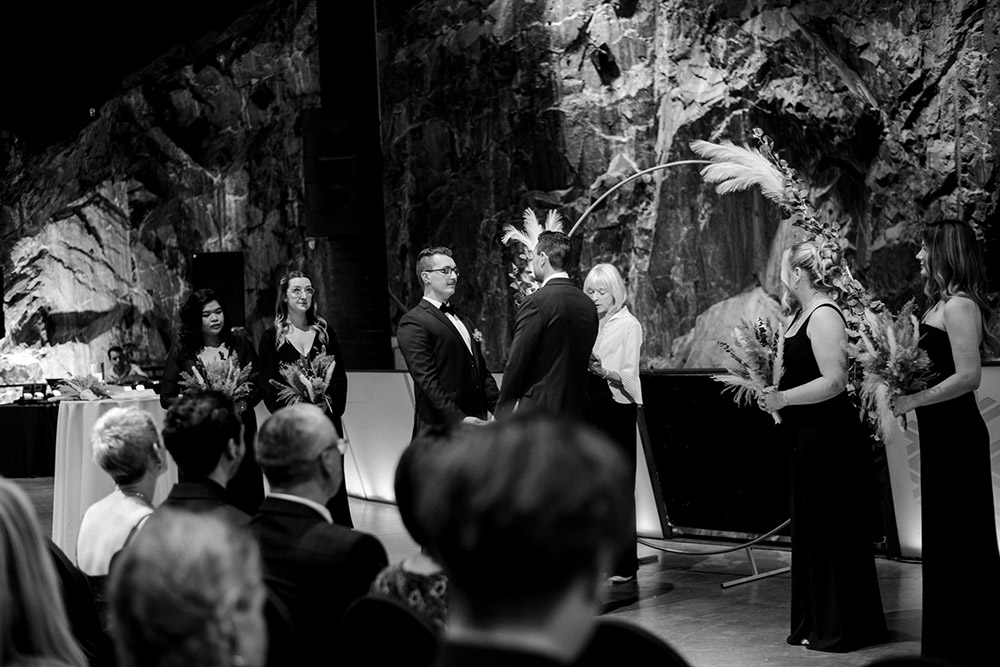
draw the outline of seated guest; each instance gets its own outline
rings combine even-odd
[[[259,550],[250,536],[218,516],[174,510],[156,513],[117,564],[111,578],[109,590],[111,619],[119,664],[146,667],[229,667],[233,665],[260,667],[266,659],[267,641],[263,612],[266,590],[262,582]]]
[[[245,450],[242,438],[242,424],[234,408],[233,401],[223,393],[215,390],[202,390],[179,396],[166,415],[162,435],[165,446],[178,466],[182,480],[174,485],[161,507],[194,511],[220,511],[236,525],[246,525],[250,519],[249,515],[226,501],[226,486],[239,469]]]
[[[330,636],[349,604],[366,593],[375,577],[387,564],[386,551],[375,537],[334,523],[326,504],[336,494],[343,482],[341,441],[330,419],[316,405],[300,403],[277,410],[262,426],[258,435],[257,458],[271,486],[271,493],[264,501],[250,525],[260,544],[265,570],[265,579],[271,589],[285,604],[302,640],[302,654],[330,662]]]
[[[519,414],[483,427],[436,450],[426,486],[434,492],[420,495],[419,522],[426,531],[431,553],[442,564],[449,579],[450,611],[445,643],[435,665],[562,665],[580,658],[593,632],[597,617],[600,578],[621,544],[628,518],[627,471],[623,457],[604,437],[576,424],[534,414]]]
[[[104,375],[104,379],[107,384],[120,385],[133,385],[148,382],[149,378],[138,365],[131,363],[123,348],[119,346],[112,346],[107,353],[112,364]]]
[[[104,619],[104,585],[113,559],[133,538],[135,534],[153,512],[152,501],[156,480],[167,468],[166,453],[160,443],[155,423],[150,415],[137,408],[124,408],[116,407],[101,416],[94,425],[92,433],[92,447],[94,460],[115,481],[115,488],[110,494],[89,507],[83,517],[77,541],[77,565],[90,581],[100,613]]]
[[[0,666],[25,667],[36,665],[48,667],[86,667],[87,661],[71,632],[52,559],[48,554],[33,508],[27,496],[15,483],[0,477]]]
[[[396,502],[403,523],[413,540],[421,547],[420,551],[381,571],[371,587],[371,594],[395,598],[408,605],[425,618],[439,631],[444,631],[448,610],[448,580],[441,567],[426,551],[426,531],[420,524],[416,510],[419,494],[427,489],[425,481],[430,475],[434,452],[440,447],[447,433],[445,429],[428,428],[406,448],[399,459],[395,472],[394,487]]]

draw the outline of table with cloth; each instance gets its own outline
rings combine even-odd
[[[124,396],[98,401],[62,401],[59,406],[56,437],[52,527],[52,539],[72,561],[76,563],[76,545],[79,528],[84,514],[91,505],[110,493],[116,487],[110,476],[94,462],[91,449],[91,433],[98,418],[114,407],[137,407],[152,416],[158,432],[162,431],[165,413],[159,402],[159,397],[150,391],[150,395]],[[177,467],[168,453],[168,467],[166,472],[158,478],[153,499],[154,506],[162,502],[179,477]]]

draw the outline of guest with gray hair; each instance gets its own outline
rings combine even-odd
[[[314,404],[299,403],[277,410],[260,428],[257,444],[257,458],[271,486],[270,493],[249,525],[260,544],[268,586],[287,608],[302,641],[302,654],[313,659],[330,654],[330,632],[335,632],[346,608],[355,600],[365,595],[376,576],[388,563],[384,547],[375,537],[334,523],[327,504],[343,485],[342,452],[343,443],[326,413]]]
[[[111,617],[119,664],[146,667],[261,667],[267,658],[267,635],[263,612],[267,591],[263,584],[259,550],[250,536],[217,515],[165,509],[155,515],[116,564],[110,583]]]
[[[115,481],[115,488],[111,493],[88,508],[81,523],[77,546],[77,562],[82,571],[89,576],[107,575],[113,556],[124,547],[153,510],[152,499],[157,478],[167,469],[167,454],[160,441],[156,426],[150,415],[137,408],[116,408],[110,410],[98,419],[93,428],[91,441],[94,461]]]
[[[101,619],[105,620],[105,603],[104,590],[113,559],[120,551],[126,547],[153,511],[152,501],[156,480],[167,469],[167,452],[161,445],[156,426],[150,415],[137,408],[125,408],[115,407],[100,417],[95,424],[92,433],[92,448],[94,461],[115,481],[115,490],[89,507],[83,517],[77,541],[77,565],[88,578]]]

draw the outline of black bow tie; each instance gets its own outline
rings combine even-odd
[[[445,303],[441,305],[440,309],[443,313],[448,314],[454,315],[458,316],[455,308],[451,303]]]

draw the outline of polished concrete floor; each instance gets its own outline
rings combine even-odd
[[[728,545],[649,541],[686,554],[664,553],[644,545],[638,545],[639,556],[656,559],[641,565],[637,582],[607,586],[602,595],[605,613],[637,623],[666,640],[695,667],[794,666],[815,665],[844,667],[863,666],[881,657],[919,655],[921,592],[921,565],[878,558],[877,563],[884,608],[890,633],[890,642],[847,654],[823,653],[785,644],[789,623],[790,575],[786,573],[726,588],[721,585],[753,574],[752,567],[743,549],[722,555],[709,553],[732,547]],[[357,529],[376,534],[384,543],[392,563],[418,550],[402,526],[395,506],[351,499],[351,508]],[[755,549],[754,556],[760,572],[790,566],[790,554],[785,550]]]
[[[786,573],[722,589],[722,585],[753,574],[745,550],[719,554],[731,545],[650,541],[683,554],[661,552],[643,544],[637,547],[643,561],[636,582],[607,586],[602,592],[604,613],[635,622],[669,642],[694,667],[735,667],[862,666],[882,657],[919,654],[921,594],[921,565],[876,558],[885,613],[890,633],[890,642],[847,654],[822,653],[786,644],[790,575]],[[418,550],[406,531],[394,505],[351,499],[351,509],[357,529],[379,536],[393,563]],[[52,478],[17,480],[28,492],[37,509],[44,532],[51,533]],[[760,572],[789,566],[790,555],[786,550],[757,549],[753,552]]]

